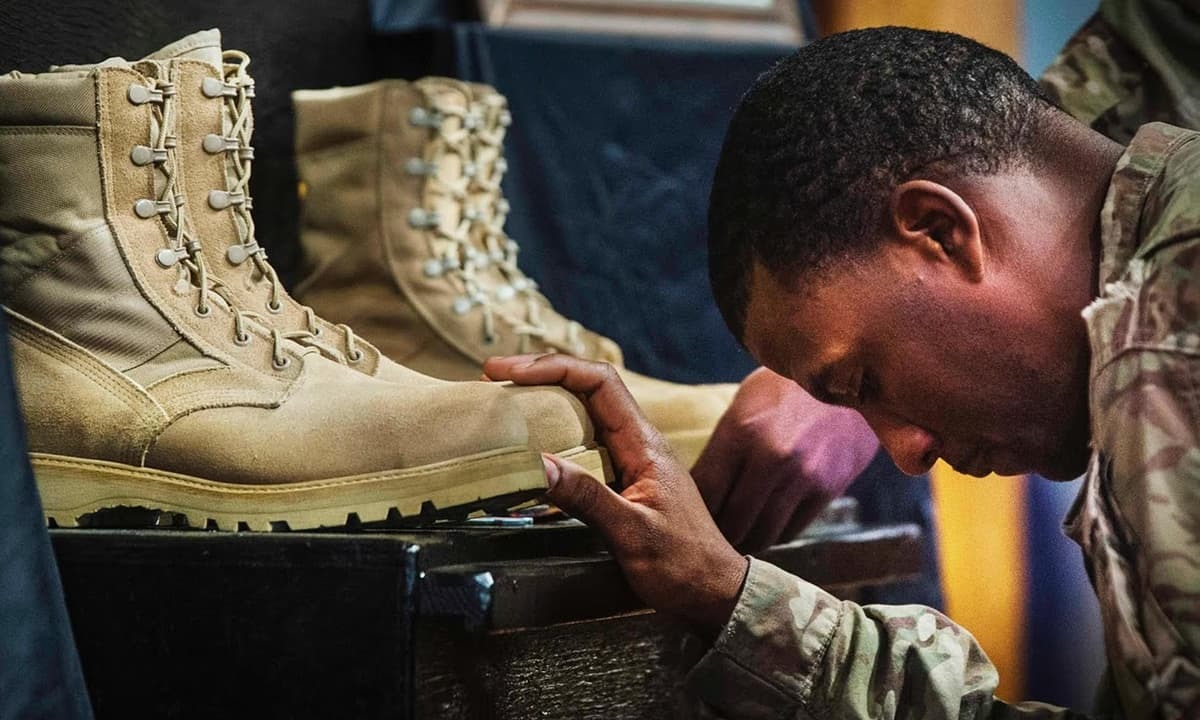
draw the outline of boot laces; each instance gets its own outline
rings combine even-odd
[[[213,304],[223,305],[232,314],[235,332],[234,341],[242,346],[251,340],[246,320],[259,320],[261,316],[238,309],[231,300],[227,288],[215,277],[210,275],[185,207],[185,197],[179,187],[176,149],[177,139],[173,132],[176,125],[177,104],[174,98],[177,92],[174,83],[158,79],[152,89],[136,84],[130,87],[128,97],[135,104],[151,103],[151,146],[136,146],[131,152],[131,160],[138,165],[153,164],[158,173],[155,184],[160,189],[155,200],[139,200],[135,205],[135,213],[144,219],[159,216],[168,232],[170,247],[157,251],[156,262],[165,269],[177,266],[179,275],[175,291],[180,293],[195,292],[197,299],[194,311],[200,317],[211,316]],[[286,351],[286,340],[293,339],[293,334],[272,329],[272,363],[277,370],[290,366],[291,358]]]
[[[547,349],[574,354],[583,354],[582,327],[574,321],[566,321],[567,331],[565,339],[552,336],[541,315],[555,312],[534,281],[517,268],[518,245],[504,234],[503,225],[509,207],[500,195],[500,184],[507,166],[500,154],[508,118],[502,102],[476,103],[465,109],[434,103],[432,108],[416,107],[410,114],[410,123],[428,128],[432,133],[422,158],[411,158],[406,165],[407,173],[425,176],[427,195],[449,197],[460,209],[458,226],[447,228],[435,210],[418,206],[409,217],[410,225],[428,231],[432,259],[426,263],[425,274],[430,277],[449,276],[459,281],[464,293],[453,301],[452,310],[462,316],[477,307],[481,313],[484,342],[490,344],[497,340],[497,319],[501,319],[520,340],[519,352]],[[461,170],[456,177],[447,177],[438,171],[447,152],[457,156]],[[520,294],[526,300],[524,317],[516,316],[503,305]],[[484,278],[494,280],[497,269],[501,273],[499,286],[489,293]],[[487,163],[482,150],[494,149],[497,160]],[[472,203],[473,197],[485,197],[483,205]],[[483,250],[472,238],[483,236]],[[445,121],[452,117],[459,121],[452,124]]]
[[[252,276],[254,282],[265,282],[269,290],[266,308],[272,314],[281,312],[288,295],[276,271],[268,261],[265,249],[257,243],[250,191],[250,182],[253,161],[251,100],[254,96],[254,81],[247,71],[251,59],[243,51],[229,50],[223,53],[224,81],[203,87],[205,94],[212,96],[220,95],[224,103],[224,113],[228,126],[226,136],[209,135],[204,140],[205,150],[213,154],[225,153],[229,180],[226,190],[213,190],[209,196],[210,205],[217,209],[229,208],[233,212],[239,243],[226,248],[226,256],[231,265],[240,265],[249,260],[253,263]],[[349,326],[341,323],[335,326],[341,334],[341,348],[333,347],[317,340],[323,333],[319,319],[311,308],[302,305],[305,328],[288,332],[284,336],[314,347],[328,357],[353,363],[362,360],[365,355],[358,345],[358,338]]]

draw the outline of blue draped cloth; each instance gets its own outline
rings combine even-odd
[[[72,720],[92,717],[90,705],[63,597],[61,582],[49,540],[38,492],[31,473],[13,377],[4,315],[0,312],[0,717],[27,720]]]

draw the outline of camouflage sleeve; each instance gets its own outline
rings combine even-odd
[[[819,588],[762,561],[752,560],[744,589],[731,618],[709,653],[697,664],[688,677],[689,688],[718,715],[733,720],[767,718],[1066,718],[1081,717],[1065,710],[1035,703],[1008,705],[993,697],[999,676],[974,637],[940,613],[922,606],[863,606],[839,600]]]
[[[1085,310],[1091,338],[1093,376],[1090,393],[1094,443],[1104,456],[1094,459],[1068,530],[1084,549],[1101,606],[1112,677],[1126,714],[1133,717],[1200,718],[1200,282],[1200,135],[1164,126],[1148,126],[1138,135],[1139,153],[1129,152],[1119,165],[1105,212],[1114,235],[1139,239],[1135,252],[1117,278],[1106,283],[1103,296]]]

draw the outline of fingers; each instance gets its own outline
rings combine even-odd
[[[552,384],[557,385],[588,400],[602,410],[604,405],[637,406],[613,367],[607,363],[592,362],[557,353],[540,355],[525,355],[488,359],[484,366],[485,375],[494,380],[509,380],[522,385]]]
[[[482,379],[497,381],[504,380],[512,380],[511,373],[515,366],[528,364],[546,354],[537,353],[488,358],[484,363]]]
[[[742,547],[747,551],[753,552],[783,542],[791,540],[813,521],[831,503],[834,498],[818,487],[803,495],[796,495],[794,486],[774,493],[755,525],[750,528]]]
[[[817,518],[836,498],[827,496],[820,496],[806,501],[800,505],[787,525],[778,535],[776,542],[786,542],[795,538]]]
[[[772,496],[769,484],[747,483],[743,482],[735,486],[726,503],[715,518],[717,525],[728,542],[740,550],[747,550],[747,540],[754,527],[763,520],[763,513]]]
[[[585,361],[562,354],[553,353],[541,355],[527,355],[488,359],[484,366],[486,376],[493,380],[508,380],[523,385],[549,384],[558,385],[580,397],[618,467],[625,471],[642,467],[647,460],[659,461],[667,447],[660,434],[645,418],[635,400],[610,364]]]
[[[542,454],[549,488],[546,498],[572,516],[579,519],[600,532],[612,546],[622,536],[621,528],[627,527],[636,519],[638,511],[635,505],[607,487],[576,464],[548,454]]]

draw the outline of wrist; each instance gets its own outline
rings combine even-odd
[[[730,547],[730,553],[718,563],[711,565],[712,570],[704,588],[704,593],[695,607],[691,620],[698,628],[714,635],[727,623],[733,612],[741,595],[749,568],[749,557],[738,554]]]

